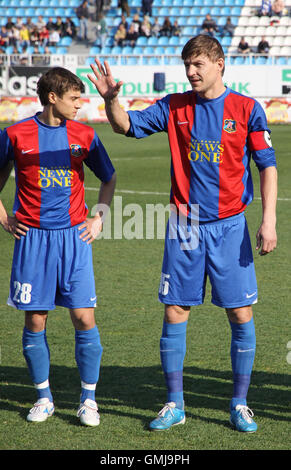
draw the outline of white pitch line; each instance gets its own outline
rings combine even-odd
[[[148,195],[156,195],[167,196],[171,193],[168,192],[164,193],[165,192],[160,192],[142,191],[130,190],[116,189],[115,192],[129,194]],[[85,187],[85,190],[92,191],[99,191],[99,188]],[[277,198],[278,201],[285,201],[290,202],[291,200],[291,198]],[[261,198],[257,197],[255,197],[254,200],[261,200]]]

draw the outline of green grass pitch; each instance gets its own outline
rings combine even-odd
[[[23,314],[6,305],[14,240],[5,232],[0,229],[0,341],[1,355],[0,400],[1,408],[0,431],[0,448],[6,450],[152,450],[267,450],[290,449],[290,401],[291,337],[290,318],[291,254],[290,247],[291,193],[290,126],[272,126],[272,140],[277,156],[279,177],[278,212],[278,249],[264,258],[254,254],[259,288],[259,302],[254,307],[257,341],[257,350],[248,402],[254,412],[258,427],[257,434],[245,435],[232,430],[228,423],[232,381],[229,352],[230,348],[230,331],[225,312],[211,304],[209,283],[204,305],[192,308],[187,333],[187,353],[184,365],[184,383],[187,423],[164,433],[150,433],[147,426],[166,401],[166,391],[160,365],[159,344],[164,307],[157,301],[157,295],[163,252],[163,239],[157,236],[153,239],[103,238],[94,242],[93,251],[98,305],[96,317],[104,349],[99,382],[96,395],[102,421],[98,428],[85,428],[80,425],[76,415],[80,391],[80,381],[74,358],[74,332],[67,310],[59,308],[49,313],[47,331],[51,354],[51,369],[50,380],[56,408],[56,414],[46,422],[39,424],[26,423],[25,417],[36,396],[28,375],[22,352],[21,340],[23,324]],[[114,134],[108,124],[98,124],[95,128],[111,157],[117,172],[117,186],[115,196],[130,210],[130,204],[139,204],[144,210],[147,204],[169,204],[170,164],[167,135],[157,135],[138,141]],[[257,169],[252,164],[255,190],[255,199],[246,212],[252,241],[255,248],[255,234],[262,218]],[[90,210],[97,202],[99,183],[91,172],[86,170],[86,201]],[[15,181],[11,176],[1,196],[6,208],[12,209]],[[132,215],[128,211],[123,218],[123,223],[130,222]]]

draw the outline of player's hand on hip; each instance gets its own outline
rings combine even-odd
[[[93,218],[88,218],[84,221],[85,222],[78,227],[79,231],[83,230],[81,234],[80,235],[80,239],[88,244],[92,243],[99,235],[101,232],[103,227],[102,218],[98,215],[97,215]]]
[[[20,222],[19,222],[15,216],[7,216],[7,217],[6,221],[2,224],[4,229],[5,230],[13,236],[14,238],[19,240],[21,236],[25,236],[29,229],[29,228]]]
[[[257,241],[256,246],[256,250],[260,250],[259,253],[262,256],[267,254],[271,252],[276,248],[277,244],[277,236],[275,227],[273,225],[269,225],[262,223],[256,235],[256,239]]]
[[[109,65],[107,61],[105,61],[103,66],[100,61],[96,58],[95,60],[96,66],[93,64],[90,65],[93,72],[94,72],[94,76],[90,74],[87,75],[90,81],[93,83],[103,99],[111,99],[116,98],[118,94],[123,83],[122,81],[116,82],[113,77]]]

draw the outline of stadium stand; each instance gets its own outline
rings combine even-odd
[[[118,6],[118,0],[111,0],[104,12],[107,29],[107,36],[103,45],[96,35],[96,21],[91,21],[91,40],[84,45],[81,53],[76,38],[62,34],[54,44],[50,43],[29,44],[25,47],[16,44],[18,53],[35,54],[31,47],[37,45],[39,54],[66,55],[78,55],[80,64],[90,64],[96,55],[108,59],[112,65],[146,64],[153,65],[160,63],[165,64],[181,64],[180,53],[182,47],[188,39],[201,32],[205,17],[209,14],[216,24],[215,36],[220,40],[227,58],[227,62],[231,64],[291,64],[291,0],[285,0],[285,5],[282,16],[258,16],[258,11],[261,5],[261,0],[154,0],[150,22],[154,25],[154,18],[158,17],[160,28],[167,16],[172,24],[177,20],[178,34],[174,36],[154,35],[148,36],[139,36],[134,47],[125,40],[122,46],[115,44],[114,37],[121,19],[121,10]],[[17,23],[17,17],[22,18],[24,24],[29,17],[34,25],[41,16],[46,24],[51,18],[54,22],[59,16],[63,22],[68,18],[72,20],[75,26],[79,28],[79,20],[76,13],[76,8],[81,4],[80,0],[0,0],[0,22],[1,32],[0,54],[2,64],[9,63],[10,56],[15,55],[14,43],[9,40],[5,40],[5,27],[10,18],[13,23]],[[141,0],[128,0],[131,16],[126,19],[129,24],[132,20],[133,16],[137,14],[142,22],[141,5]],[[252,53],[247,57],[241,56],[237,49],[242,36],[247,40]],[[267,54],[257,54],[257,46],[262,37],[269,43],[269,50]],[[229,16],[233,27],[232,33],[225,33],[223,28]]]

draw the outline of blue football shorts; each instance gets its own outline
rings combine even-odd
[[[80,233],[78,225],[70,228],[53,230],[38,229],[30,227],[26,235],[15,241],[10,284],[10,291],[7,303],[17,309],[30,311],[39,310],[52,310],[57,305],[69,308],[81,308],[94,307],[96,303],[95,283],[92,256],[92,247],[79,238]]]
[[[159,299],[163,304],[189,306],[199,305],[204,302],[206,283],[208,277],[211,284],[212,303],[222,308],[235,308],[250,305],[257,302],[257,285],[251,244],[246,220],[243,213],[235,216],[210,223],[195,225],[187,223],[182,226],[175,218],[174,221],[169,220],[167,228],[161,278],[159,289]]]

